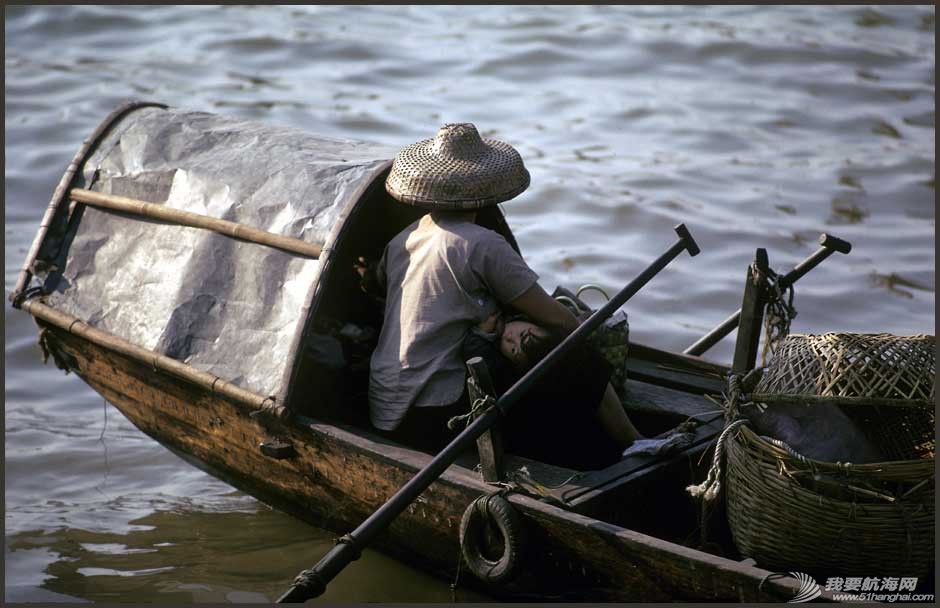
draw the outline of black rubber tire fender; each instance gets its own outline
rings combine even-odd
[[[462,555],[471,572],[482,581],[494,584],[509,582],[517,576],[523,562],[522,555],[525,543],[523,522],[518,513],[503,496],[495,494],[481,497],[469,504],[463,515],[460,526],[460,543]],[[483,546],[483,533],[487,518],[491,519],[501,534],[503,543],[503,550],[499,558],[494,561],[485,556]]]

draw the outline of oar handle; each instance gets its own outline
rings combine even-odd
[[[700,253],[700,249],[696,242],[685,225],[681,223],[673,227],[684,247],[689,253],[692,258]]]
[[[838,252],[844,254],[848,254],[852,247],[850,243],[837,237],[830,235],[826,233],[822,233],[819,238],[820,248],[815,252],[780,279],[779,283],[782,289],[790,286],[809,272],[834,253]]]
[[[847,241],[826,233],[822,233],[819,238],[820,248],[801,262],[792,270],[780,278],[779,283],[781,289],[787,288],[812,270],[827,258],[836,252],[847,254],[851,251],[852,245]],[[736,312],[732,314],[704,336],[683,351],[683,354],[698,356],[705,352],[726,336],[737,327],[741,313],[740,307]]]
[[[453,463],[456,458],[518,401],[520,397],[560,359],[566,355],[583,338],[602,323],[685,249],[693,256],[699,253],[699,248],[684,225],[680,224],[674,228],[680,239],[601,308],[596,311],[498,399],[495,405],[479,416],[392,497],[330,551],[312,568],[300,573],[289,590],[278,599],[278,603],[293,603],[302,602],[321,595],[330,581],[344,569],[376,535],[380,533]]]

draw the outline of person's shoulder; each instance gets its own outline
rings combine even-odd
[[[480,247],[484,247],[501,246],[508,243],[504,236],[495,231],[473,223],[465,222],[460,231],[461,236],[474,245]]]
[[[435,227],[428,227],[434,231],[436,237],[441,239],[450,245],[459,247],[469,252],[475,251],[479,249],[485,250],[495,246],[499,246],[507,242],[503,236],[496,232],[468,221],[448,221]]]

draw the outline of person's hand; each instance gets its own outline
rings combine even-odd
[[[368,270],[369,270],[372,263],[363,256],[359,256],[356,261],[353,265],[353,269],[357,272],[361,279],[363,278]]]
[[[379,283],[378,274],[378,264],[374,261],[360,255],[353,264],[353,268],[360,277],[360,289],[367,294],[377,297],[384,297],[384,287]]]
[[[493,333],[497,330],[501,316],[501,311],[497,309],[478,325],[478,328],[482,331],[488,333]]]

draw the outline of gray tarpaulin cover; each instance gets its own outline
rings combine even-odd
[[[289,371],[319,270],[319,261],[203,230],[137,218],[87,207],[69,249],[65,269],[49,304],[144,348],[154,350],[263,395],[272,395],[283,401]],[[149,108],[134,111],[119,122],[81,169],[86,183],[94,190],[139,199],[230,221],[328,246],[334,226],[362,187],[372,181],[397,150],[373,144],[319,137],[292,129],[227,118],[205,113]]]

